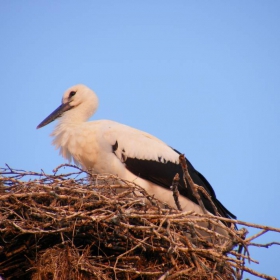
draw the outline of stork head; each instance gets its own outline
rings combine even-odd
[[[98,99],[95,93],[89,88],[81,84],[79,84],[72,87],[65,91],[62,98],[62,104],[47,117],[37,126],[37,130],[38,129],[50,123],[58,118],[60,118],[66,121],[73,122],[82,122],[87,120],[96,110],[98,106]]]

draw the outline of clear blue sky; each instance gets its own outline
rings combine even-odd
[[[124,123],[155,135],[186,155],[196,168],[210,181],[222,203],[242,220],[279,227],[280,163],[280,1],[274,1],[111,1],[0,1],[0,30],[1,46],[0,59],[1,95],[0,109],[1,125],[0,150],[0,167],[6,163],[15,168],[37,171],[41,169],[49,173],[58,165],[65,162],[51,144],[50,134],[55,123],[36,131],[36,126],[59,105],[63,91],[76,83],[83,83],[95,90],[100,99],[100,107],[93,119],[110,119]],[[251,256],[260,261],[260,265],[251,265],[255,270],[280,277],[280,247],[273,247],[269,249],[251,249]],[[280,241],[280,235],[270,234],[262,242]]]

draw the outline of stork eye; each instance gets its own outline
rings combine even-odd
[[[69,95],[69,98],[73,97],[76,93],[75,91],[71,91]]]

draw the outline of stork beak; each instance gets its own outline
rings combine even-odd
[[[62,116],[63,113],[74,107],[70,105],[68,101],[67,103],[63,103],[47,117],[37,126],[37,130],[38,129],[45,126],[53,121],[58,118]]]

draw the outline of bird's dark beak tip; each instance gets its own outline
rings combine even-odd
[[[66,111],[72,108],[73,108],[69,103],[68,101],[67,103],[63,103],[55,110],[46,118],[37,126],[37,129],[41,128],[47,125],[52,122],[56,119],[60,117]]]
[[[41,123],[37,125],[36,129],[39,129],[43,127],[44,126],[45,126],[42,121]]]

